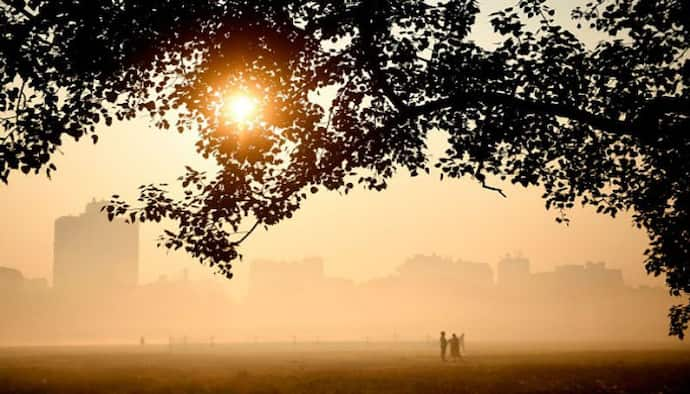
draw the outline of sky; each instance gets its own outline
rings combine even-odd
[[[643,253],[648,241],[645,232],[633,227],[630,214],[613,219],[597,214],[590,208],[574,208],[570,214],[571,224],[567,226],[555,222],[556,212],[546,212],[539,188],[525,189],[501,184],[508,198],[483,189],[471,179],[439,181],[437,175],[412,178],[400,171],[385,192],[357,190],[347,196],[325,192],[313,195],[292,219],[270,229],[255,232],[242,249],[245,260],[237,265],[235,279],[227,282],[228,290],[241,296],[246,288],[248,265],[255,259],[298,260],[308,256],[324,257],[327,274],[359,281],[391,274],[406,258],[418,253],[435,254],[494,265],[506,254],[521,254],[530,259],[533,271],[548,271],[561,264],[583,264],[588,261],[605,261],[608,266],[621,269],[628,285],[662,285],[661,280],[647,277],[643,267]],[[58,170],[50,181],[43,175],[12,174],[9,186],[0,185],[0,216],[4,224],[0,232],[0,265],[19,269],[28,277],[51,277],[54,220],[59,216],[80,214],[92,198],[103,199],[115,194],[133,197],[139,184],[157,182],[173,182],[186,165],[198,168],[210,168],[194,150],[195,135],[151,129],[145,118],[99,129],[100,142],[94,146],[87,138],[78,143],[67,142],[56,159]],[[162,228],[144,224],[141,235],[140,278],[142,282],[152,281],[164,274],[174,277],[187,268],[191,277],[199,279],[210,276],[212,272],[182,253],[168,253],[155,247],[155,239]],[[482,20],[473,34],[475,39],[490,44],[485,14],[500,7],[493,1],[483,8]],[[438,145],[439,134],[432,136],[432,145]]]
[[[325,191],[312,196],[292,219],[272,228],[255,232],[242,249],[246,261],[237,264],[236,278],[227,284],[239,293],[246,286],[247,266],[254,259],[297,260],[307,256],[322,256],[325,260],[327,274],[358,280],[391,274],[404,259],[417,253],[436,254],[494,265],[507,253],[524,255],[531,260],[533,271],[549,270],[560,264],[583,264],[587,261],[604,261],[611,267],[623,269],[625,281],[633,285],[659,283],[646,277],[642,263],[647,240],[646,233],[633,227],[629,214],[614,219],[597,214],[591,209],[576,208],[571,213],[572,223],[568,226],[554,222],[555,212],[546,211],[538,189],[526,189],[503,185],[507,198],[483,189],[473,180],[440,180],[431,176],[410,177],[402,171],[395,177],[388,190],[381,192],[356,190],[347,197]],[[51,181],[42,176],[13,174],[9,186],[0,187],[0,216],[5,224],[0,235],[0,265],[19,269],[28,277],[51,277],[53,231],[54,221],[59,216],[80,214],[91,198],[102,199],[115,193],[134,197],[137,186],[143,183],[173,181],[186,165],[199,168],[207,165],[193,150],[193,135],[164,132],[148,128],[143,120],[102,130],[100,142],[96,146],[87,141],[67,144],[57,159],[58,171]],[[198,279],[209,275],[210,271],[182,253],[169,253],[155,247],[155,239],[161,228],[155,225],[144,225],[141,230],[140,277],[143,282],[155,280],[160,274],[177,275],[183,269],[188,269],[192,277]]]

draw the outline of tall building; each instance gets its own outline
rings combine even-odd
[[[64,216],[55,220],[54,249],[53,285],[56,289],[67,290],[102,289],[136,286],[138,282],[138,258],[139,230],[137,224],[130,224],[120,220],[108,221],[106,215],[100,211],[105,202],[94,200],[86,206],[86,211],[78,216]]]

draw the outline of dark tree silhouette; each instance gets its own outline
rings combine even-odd
[[[389,178],[401,168],[415,175],[435,165],[443,178],[472,177],[486,188],[502,194],[501,190],[487,183],[494,178],[544,188],[545,208],[558,210],[557,222],[567,221],[566,210],[581,202],[608,216],[631,210],[636,225],[646,229],[651,240],[645,263],[649,274],[664,275],[672,295],[690,295],[690,65],[687,54],[690,31],[690,5],[685,0],[593,0],[567,16],[582,25],[570,32],[555,22],[554,11],[545,0],[519,0],[514,6],[491,15],[491,23],[502,38],[493,49],[482,48],[467,38],[478,13],[477,1],[349,0],[182,1],[164,0],[0,0],[0,79],[0,179],[6,183],[12,171],[52,173],[51,159],[64,137],[97,139],[96,126],[147,114],[158,128],[199,131],[198,152],[215,160],[221,170],[211,175],[189,168],[180,179],[185,198],[173,198],[168,185],[142,185],[137,206],[114,197],[107,209],[108,216],[125,215],[132,221],[158,221],[167,217],[178,224],[160,238],[165,247],[185,250],[229,277],[241,243],[259,226],[270,226],[292,216],[308,194],[323,188],[347,193],[357,183],[374,190],[384,189]],[[224,95],[243,90],[259,98],[262,113],[254,121],[241,125],[221,115]],[[431,129],[447,131],[449,147],[438,161],[430,162],[424,141]],[[672,307],[670,334],[682,337],[690,317],[690,304]],[[311,102],[308,94],[329,86],[338,90],[328,109]],[[577,38],[581,28],[596,31],[603,39],[591,48]]]

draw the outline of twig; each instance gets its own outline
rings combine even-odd
[[[233,242],[234,245],[238,245],[240,244],[249,237],[258,226],[261,222],[260,220],[257,220],[251,228],[251,229],[246,232],[243,236],[242,238],[235,242]]]
[[[487,185],[485,181],[481,181],[481,184],[483,188],[489,190],[499,193],[502,197],[507,198],[507,195],[499,188],[488,185]]]
[[[345,92],[349,86],[351,79],[348,79],[348,80],[343,86],[338,93],[333,101],[333,103],[335,103],[340,100],[342,96]],[[327,132],[330,127],[333,113],[334,105],[332,104],[329,109],[329,112],[326,125],[324,126]]]

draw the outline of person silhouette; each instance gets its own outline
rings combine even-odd
[[[465,353],[465,334],[463,333],[462,332],[459,338],[459,355],[461,358],[461,355]]]
[[[451,339],[449,340],[451,360],[455,362],[459,361],[460,355],[459,345],[460,343],[459,338],[457,337],[455,333],[453,333]]]
[[[441,331],[440,334],[440,348],[441,352],[440,353],[441,359],[442,361],[446,361],[446,353],[448,342],[448,341],[445,336],[445,331]]]

